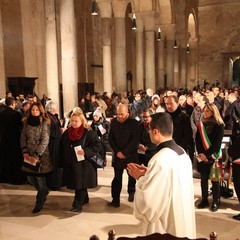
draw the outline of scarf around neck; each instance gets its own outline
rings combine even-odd
[[[32,126],[39,126],[40,124],[40,117],[38,116],[34,116],[30,115],[27,119],[27,124],[31,125]]]
[[[76,128],[70,127],[68,130],[68,135],[70,140],[73,141],[79,140],[82,136],[84,131],[84,127],[82,124],[80,127],[75,129]]]

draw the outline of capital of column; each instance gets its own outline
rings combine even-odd
[[[161,27],[161,31],[163,35],[168,36],[166,37],[170,40],[174,40],[176,36],[175,35],[175,24],[169,24],[160,26]]]
[[[156,19],[158,18],[159,14],[157,12],[153,11],[145,11],[147,12],[142,12],[140,13],[144,23],[144,27],[146,31],[156,31]]]
[[[126,10],[128,4],[128,0],[112,0],[112,5],[113,13],[115,18],[125,18]]]
[[[113,1],[109,0],[97,0],[97,3],[101,14],[101,18],[111,18],[112,16],[112,9],[111,2]]]

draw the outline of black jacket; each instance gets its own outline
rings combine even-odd
[[[68,133],[68,129],[64,132],[60,140],[60,166],[63,167],[63,173],[64,183],[66,183],[67,188],[72,189],[82,189],[93,188],[97,186],[97,170],[87,159],[97,154],[101,149],[101,144],[99,139],[97,135],[94,131],[85,129],[82,137],[78,140],[73,142],[69,140]],[[75,152],[74,147],[80,145],[81,145],[85,152],[85,160],[81,161],[78,161]],[[85,142],[83,147],[84,138],[85,138]]]
[[[129,118],[122,123],[118,122],[117,118],[113,118],[110,124],[109,141],[111,147],[113,151],[113,166],[119,168],[126,168],[127,164],[131,162],[138,162],[138,158],[137,151],[139,140],[139,131],[138,124],[137,120]],[[121,151],[126,157],[124,160],[120,159],[116,156],[119,151]]]
[[[186,152],[189,151],[189,147],[192,146],[193,141],[192,134],[192,130],[190,122],[190,118],[183,112],[182,113],[181,109],[179,105],[175,112],[167,112],[171,115],[173,122],[174,129],[173,134],[173,138],[177,144],[184,148]]]

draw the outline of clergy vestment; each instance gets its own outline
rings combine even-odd
[[[134,214],[136,218],[142,221],[145,226],[147,235],[157,232],[164,234],[165,233],[169,233],[175,236],[180,237],[196,238],[195,212],[194,201],[194,193],[192,173],[192,167],[191,160],[183,149],[176,144],[174,140],[169,140],[158,145],[158,152],[150,159],[145,175],[139,178],[136,185],[136,189],[134,205]]]

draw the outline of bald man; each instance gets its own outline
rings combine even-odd
[[[127,166],[127,164],[132,162],[137,163],[138,161],[138,155],[137,153],[139,137],[139,131],[138,124],[137,120],[129,118],[128,106],[124,104],[120,103],[117,108],[117,116],[112,119],[110,126],[109,139],[109,143],[113,151],[112,161],[112,165],[114,169],[114,177],[112,181],[111,188],[112,201],[108,205],[116,208],[120,206],[120,195],[122,187],[122,178],[124,170]],[[128,174],[128,188],[127,190],[129,195],[128,200],[129,202],[133,202],[134,198],[136,180]]]

